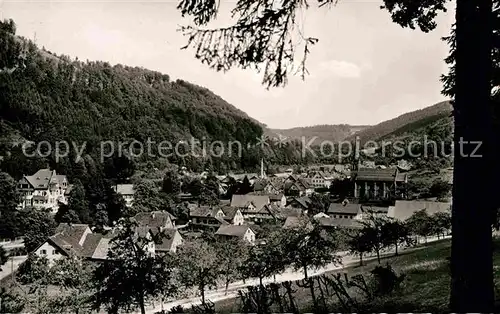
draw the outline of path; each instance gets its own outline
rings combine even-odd
[[[234,298],[238,296],[238,291],[248,286],[255,286],[259,284],[258,279],[250,279],[244,283],[241,281],[235,282],[229,285],[227,294],[223,286],[216,290],[208,290],[205,294],[206,299],[214,302]],[[334,264],[330,264],[320,269],[308,271],[311,276],[319,275],[328,272],[341,269],[359,264],[359,257],[350,255],[346,252],[340,252],[338,253],[342,258],[342,265]],[[163,304],[163,307],[161,304],[150,306],[146,309],[146,314],[153,314],[162,310],[168,311],[172,308],[180,305],[185,308],[193,305],[197,305],[201,303],[200,296],[177,300]],[[290,269],[279,275],[276,275],[276,281],[272,278],[267,278],[263,280],[264,284],[275,282],[292,281],[303,279],[304,275],[302,271],[294,271]],[[442,236],[439,240],[436,236],[432,238],[428,238],[426,242],[422,241],[418,242],[422,244],[434,242],[443,239]],[[388,250],[381,254],[381,257],[394,254],[394,250]],[[411,251],[421,249],[422,248],[412,248],[400,249],[400,251]],[[378,257],[372,255],[363,259],[365,261],[376,259]],[[451,238],[451,236],[447,236],[446,238]]]
[[[8,263],[4,264],[1,268],[0,275],[0,280],[2,280],[12,274],[12,272],[17,270],[20,264],[27,260],[27,256],[16,256],[14,257],[10,257],[7,262]]]

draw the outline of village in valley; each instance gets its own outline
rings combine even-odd
[[[263,225],[274,229],[299,227],[304,220],[317,223],[320,228],[361,230],[363,221],[375,215],[404,222],[423,209],[429,215],[440,213],[449,215],[451,211],[451,202],[436,199],[408,200],[405,191],[408,180],[408,170],[397,166],[388,168],[370,163],[360,164],[355,171],[346,164],[320,166],[303,173],[294,173],[291,168],[282,173],[266,175],[262,162],[261,174],[252,173],[217,175],[191,173],[182,167],[174,180],[181,182],[183,177],[192,178],[203,184],[210,180],[216,190],[212,192],[219,197],[219,204],[201,206],[198,198],[203,196],[180,192],[176,197],[186,208],[183,218],[179,219],[167,210],[140,212],[134,216],[138,230],[146,230],[152,235],[166,231],[166,236],[153,247],[157,253],[174,252],[185,238],[196,238],[205,233],[222,238],[234,238],[250,245],[266,240],[258,235]],[[105,234],[91,231],[91,225],[64,223],[59,225],[56,232],[32,253],[53,261],[74,252],[80,257],[91,260],[105,259],[110,246],[108,234],[113,235],[112,228],[107,226]],[[19,191],[23,196],[20,208],[31,207],[50,210],[56,214],[60,203],[67,204],[72,187],[66,176],[49,169],[41,169],[32,175],[23,177],[18,184]],[[115,184],[114,189],[125,200],[127,208],[134,206],[134,184]],[[335,182],[342,182],[341,191],[335,191]],[[424,236],[436,235],[443,231],[437,230],[436,234],[430,234]],[[231,190],[235,192],[226,198]]]
[[[408,193],[411,165],[404,161],[387,167],[368,161],[351,164],[339,164],[304,167],[283,168],[283,172],[267,173],[264,159],[260,162],[260,173],[245,173],[218,175],[208,171],[196,174],[185,167],[176,167],[166,173],[163,179],[136,183],[121,183],[111,186],[124,208],[131,213],[125,223],[124,218],[101,225],[78,223],[78,219],[71,218],[73,208],[78,208],[79,189],[64,175],[50,169],[41,169],[31,175],[24,175],[15,186],[22,200],[18,205],[18,211],[30,208],[53,215],[61,222],[45,239],[40,236],[26,248],[23,237],[1,243],[7,252],[11,252],[11,263],[2,269],[3,281],[11,281],[15,273],[33,272],[33,265],[27,268],[23,265],[45,263],[47,273],[65,260],[80,260],[95,265],[114,260],[117,248],[116,240],[127,229],[131,241],[145,245],[136,247],[152,257],[168,257],[180,263],[196,263],[195,259],[211,258],[192,251],[193,246],[199,250],[212,250],[213,260],[197,267],[212,267],[212,274],[205,278],[196,278],[196,273],[188,276],[192,280],[205,280],[183,305],[197,304],[197,295],[202,294],[203,311],[208,311],[205,297],[222,283],[226,291],[223,298],[229,298],[227,291],[236,282],[254,277],[265,279],[291,271],[283,280],[301,279],[306,274],[323,268],[323,272],[333,271],[344,263],[338,261],[338,256],[350,258],[349,263],[363,265],[363,258],[367,260],[393,254],[422,243],[446,238],[450,233],[451,203],[448,199],[452,181],[441,181],[445,186],[438,197],[419,198]],[[314,254],[307,257],[304,266],[294,267],[293,246],[304,242]],[[252,250],[279,250],[269,245],[281,246],[282,253],[265,257],[252,255]],[[267,271],[245,269],[245,265],[259,261],[270,264]],[[177,265],[180,271],[196,272],[196,266],[185,267]],[[316,233],[322,240],[312,243],[306,241]],[[192,283],[183,281],[180,274],[179,284],[188,288]],[[176,303],[173,296],[162,301]],[[160,203],[161,195],[169,201]],[[318,260],[309,265],[309,258]]]
[[[486,23],[492,15],[500,21],[500,3],[464,1],[318,1],[314,7],[305,1],[242,0],[220,3],[215,1],[103,2],[62,0],[53,3],[5,1],[0,9],[0,313],[152,314],[309,313],[389,313],[500,312],[500,207],[494,197],[500,125],[497,111],[499,50],[485,42],[494,37],[499,23]]]

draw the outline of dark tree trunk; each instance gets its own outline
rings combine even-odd
[[[141,312],[141,314],[145,314],[146,313],[145,308],[144,295],[145,294],[141,291],[138,297],[138,301]]]
[[[378,248],[377,247],[376,252],[378,264],[382,263],[381,262],[380,257],[380,249]]]
[[[490,101],[491,51],[491,17],[492,5],[491,0],[457,0],[456,21],[456,93],[454,105],[455,130],[454,135],[454,167],[452,225],[451,282],[450,307],[451,312],[493,312],[494,298],[492,251],[491,214],[495,206],[493,197],[475,197],[479,195],[492,195],[492,179],[497,176],[488,173],[495,168],[492,156],[492,140],[496,139],[492,126],[492,110]],[[461,144],[461,140],[465,142],[482,142],[480,149],[474,152],[477,144]],[[471,157],[472,152],[483,157]]]
[[[315,311],[315,313],[319,313],[318,302],[315,294],[314,285],[314,278],[312,277],[307,279],[309,282],[309,286],[311,294],[312,301],[313,303],[313,307]]]
[[[363,253],[360,253],[360,266],[363,266]]]
[[[400,255],[398,253],[398,244],[399,243],[395,242],[395,256],[396,256]]]
[[[200,285],[200,289],[201,295],[202,305],[205,305],[205,289],[204,285]]]

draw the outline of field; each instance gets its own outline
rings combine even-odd
[[[396,257],[392,256],[383,258],[381,264],[389,263],[398,274],[405,274],[405,278],[400,288],[390,296],[379,298],[368,304],[363,304],[364,311],[379,312],[447,312],[450,285],[449,268],[447,259],[450,255],[450,240],[444,240],[424,246],[419,249],[404,253]],[[295,295],[302,312],[311,312],[311,303],[309,289],[299,287]],[[215,303],[217,313],[232,313],[239,312],[239,299],[229,299],[221,301]],[[368,274],[377,264],[377,260],[371,260],[366,262],[364,266],[351,267],[344,270],[351,276],[358,274]],[[494,272],[496,286],[500,283],[500,239],[495,239]],[[342,312],[343,308],[336,304],[337,300],[331,300],[330,312]],[[500,300],[500,291],[496,290],[496,298]]]

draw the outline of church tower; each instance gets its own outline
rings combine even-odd
[[[263,158],[261,158],[261,167],[260,178],[264,178],[266,177],[265,173],[264,168]]]

